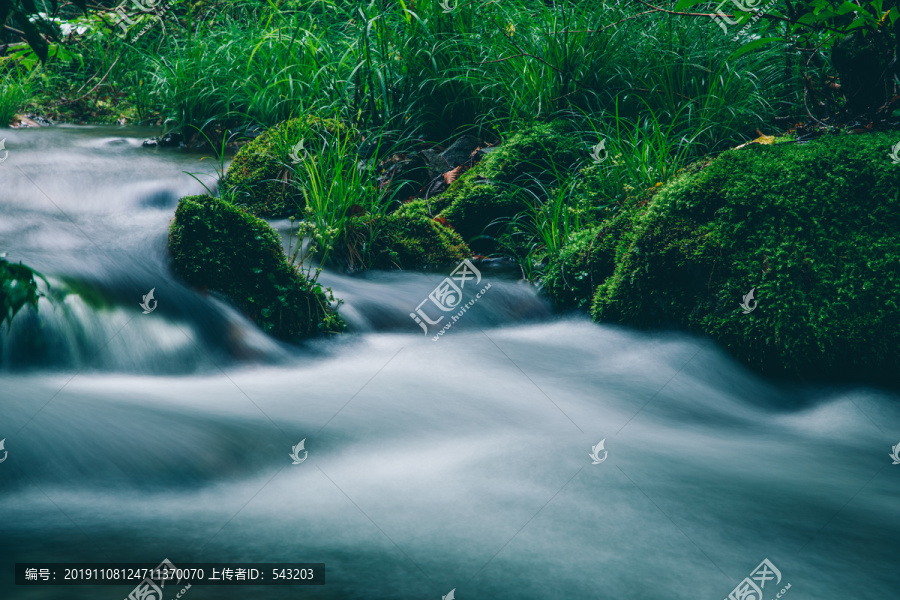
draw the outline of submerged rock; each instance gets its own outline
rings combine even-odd
[[[290,264],[284,253],[279,236],[267,223],[222,200],[206,195],[181,198],[170,228],[169,245],[174,271],[191,285],[223,294],[265,331],[281,339],[294,339],[322,332],[336,332],[344,329],[343,321],[330,305],[330,299],[320,286],[307,280]]]

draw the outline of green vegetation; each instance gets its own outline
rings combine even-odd
[[[377,236],[373,236],[376,259],[373,264],[380,267],[419,268],[457,263],[471,256],[471,252],[460,235],[450,228],[424,214],[411,212],[395,213],[381,218],[377,225],[382,228]]]
[[[876,134],[852,136],[829,136],[808,144],[754,145],[725,153],[705,166],[699,164],[645,201],[633,203],[610,221],[628,224],[609,234],[615,238],[593,247],[590,239],[574,242],[559,267],[575,268],[603,280],[597,285],[591,312],[596,319],[647,327],[675,326],[709,334],[739,359],[765,372],[836,377],[866,377],[897,382],[900,317],[900,171],[887,157],[896,136]],[[743,314],[738,302],[754,287],[758,306],[751,314]],[[585,288],[569,285],[557,297],[583,297]],[[610,275],[608,248],[615,246],[615,268]],[[560,276],[552,278],[556,290]]]
[[[301,215],[305,206],[301,181],[306,181],[306,169],[293,167],[291,155],[297,145],[303,144],[297,156],[315,154],[321,147],[336,143],[338,152],[349,150],[348,146],[353,138],[337,120],[308,116],[289,120],[267,130],[258,137],[241,147],[230,164],[223,185],[224,191],[237,203],[245,205],[247,210],[255,215],[275,218]],[[344,154],[330,153],[343,158]]]
[[[293,339],[319,332],[343,331],[343,322],[330,306],[330,291],[303,276],[288,260],[284,253],[278,234],[263,221],[221,200],[206,195],[181,198],[171,227],[169,244],[175,272],[192,285],[224,294],[265,331],[283,339]]]
[[[224,293],[267,330],[285,338],[342,328],[316,281],[318,269],[419,268],[457,262],[474,253],[509,255],[560,309],[589,310],[596,319],[647,327],[673,326],[709,334],[746,362],[768,373],[887,376],[896,344],[896,203],[894,166],[885,156],[895,140],[888,135],[828,136],[804,145],[793,143],[827,133],[888,130],[900,106],[900,10],[879,0],[809,0],[767,7],[765,14],[739,10],[718,22],[691,15],[699,1],[683,0],[664,10],[628,0],[585,2],[460,2],[449,12],[437,1],[337,3],[321,0],[170,2],[164,11],[131,15],[136,23],[117,27],[112,3],[60,5],[43,17],[18,0],[6,14],[0,41],[18,42],[0,61],[0,119],[28,109],[71,120],[155,123],[192,143],[208,141],[224,164],[224,146],[257,129],[265,133],[241,146],[220,184],[219,197],[185,198],[179,206],[170,241],[176,269],[190,282]],[[462,164],[430,160],[464,134],[482,143]],[[274,232],[259,217],[291,219],[291,256],[285,256]],[[16,38],[16,27],[27,14],[44,34],[42,50]],[[742,316],[736,302],[753,287],[760,307]],[[765,143],[730,150],[760,135]],[[776,145],[765,135],[786,132]]]
[[[0,329],[5,325],[9,330],[13,319],[22,308],[29,306],[37,310],[39,298],[44,295],[38,289],[37,279],[41,280],[49,287],[46,279],[39,273],[26,265],[11,263],[6,260],[4,255],[0,255]]]

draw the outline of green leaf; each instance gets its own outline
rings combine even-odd
[[[48,54],[48,47],[47,43],[34,25],[28,18],[23,16],[20,22],[20,25],[25,35],[27,41],[30,47],[38,56],[42,62],[46,62]]]
[[[679,0],[673,9],[673,10],[678,11],[682,11],[685,9],[695,6],[704,2],[704,0]]]
[[[744,44],[729,55],[728,60],[732,60],[752,51],[761,46],[775,42],[784,41],[782,38],[774,37],[765,38],[754,40]]]

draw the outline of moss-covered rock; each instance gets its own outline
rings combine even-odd
[[[496,237],[504,227],[506,222],[520,212],[527,208],[526,195],[520,190],[503,183],[483,179],[476,170],[472,168],[441,197],[441,202],[447,207],[438,214],[475,248],[484,253],[494,246],[489,240],[475,239],[481,236]]]
[[[698,171],[685,173],[660,190],[636,217],[617,245],[615,272],[596,289],[591,313],[597,320],[621,322],[642,327],[677,326],[709,334],[742,361],[768,373],[900,381],[900,166],[887,159],[895,135],[830,136],[808,144],[755,145],[727,152]],[[745,315],[739,305],[750,290],[755,290],[756,309]]]
[[[441,223],[422,214],[394,214],[383,217],[381,223],[383,227],[376,245],[381,256],[397,266],[405,269],[444,265],[457,263],[473,255],[459,234]]]
[[[579,138],[565,122],[534,124],[513,135],[495,150],[487,154],[476,166],[465,173],[442,195],[441,200],[446,206],[440,214],[468,242],[481,235],[496,236],[502,228],[503,220],[511,218],[526,208],[530,197],[526,189],[540,194],[540,186],[557,180],[584,158],[582,145]],[[493,245],[482,241],[472,246],[482,251],[488,251]]]
[[[235,203],[246,207],[247,211],[258,216],[277,218],[300,215],[305,204],[300,183],[295,179],[297,170],[293,168],[290,155],[296,144],[305,139],[304,152],[314,152],[321,139],[348,134],[348,130],[335,120],[306,116],[285,121],[269,129],[258,137],[241,147],[230,164],[223,182],[224,191]]]
[[[515,182],[525,186],[533,178],[547,178],[553,181],[556,173],[564,173],[585,158],[581,140],[568,121],[555,121],[550,123],[536,123],[513,134],[479,163],[477,172],[484,178],[507,183]]]
[[[454,264],[473,255],[458,233],[436,220],[429,217],[423,203],[409,208],[405,206],[392,214],[374,217],[365,215],[354,218],[347,227],[340,248],[342,253],[338,260],[351,270],[364,267],[413,269]]]
[[[329,300],[319,285],[310,283],[289,263],[284,253],[279,236],[267,223],[222,200],[205,195],[181,198],[170,229],[169,246],[175,272],[190,284],[222,293],[233,302],[265,331],[282,339],[293,339],[320,332],[332,332],[344,330],[343,320],[330,308]]]
[[[616,238],[608,232],[607,228],[597,228],[582,231],[576,234],[573,240],[563,247],[558,256],[549,261],[542,275],[541,282],[544,293],[548,296],[556,309],[567,309],[576,308],[588,310],[595,288],[613,273],[614,268],[615,246]]]

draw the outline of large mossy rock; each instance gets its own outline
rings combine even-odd
[[[219,292],[226,296],[265,331],[281,339],[294,339],[322,332],[334,332],[344,330],[343,320],[330,308],[329,300],[319,285],[310,283],[288,262],[278,235],[267,223],[222,200],[205,195],[181,198],[170,229],[169,246],[175,272],[191,285]]]
[[[631,206],[631,225],[616,243],[615,271],[596,289],[592,309],[593,318],[644,327],[678,326],[709,334],[735,356],[765,373],[900,382],[900,166],[887,158],[897,135],[830,136],[807,144],[754,145],[726,152],[703,168],[682,175],[660,190],[645,206]],[[739,305],[750,289],[755,289],[756,309],[745,315]]]
[[[529,191],[540,196],[542,185],[550,185],[586,158],[580,139],[568,123],[560,122],[534,124],[512,135],[498,147],[489,153],[472,169],[463,174],[437,201],[441,211],[440,215],[469,243],[480,235],[495,236],[502,230],[504,222],[526,209],[531,198]],[[493,244],[481,242],[476,246],[483,251],[489,250]]]
[[[285,121],[267,130],[259,136],[241,147],[230,164],[223,182],[224,191],[232,196],[234,202],[245,207],[247,211],[257,216],[279,218],[301,215],[305,203],[300,182],[296,180],[296,171],[293,167],[290,155],[296,144],[304,140],[304,152],[312,152],[322,144],[322,140],[350,134],[338,121],[309,116]]]

